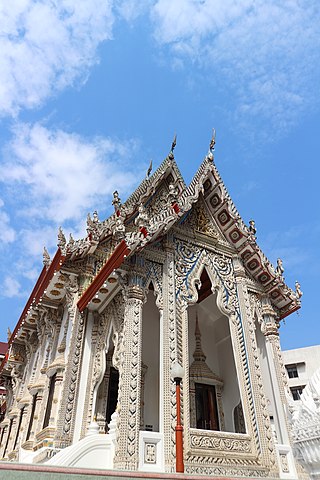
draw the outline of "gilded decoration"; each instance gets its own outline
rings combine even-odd
[[[213,226],[213,221],[210,219],[203,200],[201,196],[198,201],[191,210],[182,221],[181,224],[197,232],[204,234],[210,237],[216,241],[219,239],[219,234],[217,228]]]

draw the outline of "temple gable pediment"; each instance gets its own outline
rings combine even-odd
[[[196,204],[193,205],[191,209],[182,219],[177,226],[181,229],[195,233],[201,234],[207,236],[210,241],[217,242],[220,238],[220,240],[224,240],[222,233],[215,221],[208,211],[208,210],[202,196],[200,196]]]

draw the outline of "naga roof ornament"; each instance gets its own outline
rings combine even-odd
[[[50,263],[50,256],[45,246],[44,245],[43,254],[43,264],[45,267],[49,267]]]
[[[62,251],[65,248],[66,244],[66,238],[64,234],[61,226],[60,225],[58,232],[58,241],[57,245]]]

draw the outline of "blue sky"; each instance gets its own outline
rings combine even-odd
[[[42,251],[45,244],[51,254],[55,253],[58,227],[78,238],[84,236],[86,215],[97,208],[101,220],[111,213],[112,192],[117,188],[123,200],[143,178],[152,158],[155,169],[168,153],[174,134],[178,136],[175,156],[185,180],[189,182],[208,150],[212,127],[217,131],[215,161],[232,198],[246,223],[252,218],[256,221],[258,242],[269,259],[275,264],[278,257],[283,259],[286,283],[293,288],[295,280],[299,280],[303,294],[300,313],[291,315],[281,327],[281,342],[284,349],[320,344],[318,301],[320,215],[319,194],[320,108],[320,7],[317,1],[213,0],[113,0],[74,0],[46,1],[16,0],[0,6],[0,163],[1,167],[0,186],[0,288],[1,311],[0,340],[6,340],[7,326],[13,329],[42,267]]]

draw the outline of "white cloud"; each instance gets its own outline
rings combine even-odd
[[[132,22],[139,16],[143,14],[148,11],[148,9],[153,5],[153,0],[116,0],[116,9],[118,14],[122,17],[128,22]]]
[[[9,216],[1,210],[3,203],[0,199],[0,227],[2,231],[2,240],[11,241],[16,240],[16,248],[12,248],[1,264],[0,275],[2,286],[1,295],[7,297],[22,296],[32,287],[28,282],[36,279],[42,268],[42,258],[43,246],[47,247],[52,257],[56,253],[58,228],[61,224],[67,238],[71,230],[75,239],[86,236],[86,217],[88,212],[97,209],[102,220],[112,212],[112,192],[117,188],[123,200],[144,177],[147,164],[142,165],[137,161],[133,162],[133,157],[138,157],[138,142],[134,140],[122,142],[116,139],[97,137],[90,139],[85,139],[78,135],[59,130],[51,130],[38,123],[33,125],[25,124],[17,124],[10,142],[4,147],[0,182],[10,201],[9,213],[14,212],[15,217],[16,233],[9,226]]]
[[[0,115],[16,115],[21,107],[30,108],[40,105],[47,97],[69,85],[73,84],[76,79],[84,80],[90,67],[97,61],[96,49],[100,42],[111,38],[113,19],[111,8],[111,2],[107,0],[80,0],[76,1],[68,0],[50,1],[40,0],[36,2],[31,0],[13,0],[9,2],[1,2],[0,9]]]
[[[151,13],[155,28],[155,37],[161,45],[169,45],[173,56],[179,59],[189,59],[205,70],[207,74],[221,84],[227,80],[227,85],[235,95],[236,107],[235,116],[239,123],[250,116],[268,118],[277,128],[285,129],[317,101],[314,85],[319,83],[320,75],[319,59],[320,43],[320,11],[317,2],[293,0],[289,2],[256,0],[205,0],[200,2],[195,0],[157,0]],[[268,131],[269,137],[276,136],[277,132]]]
[[[16,279],[9,276],[5,276],[1,289],[1,295],[4,297],[12,298],[13,297],[18,297],[22,295],[21,291],[20,293],[21,286],[19,282]]]
[[[0,238],[0,245],[1,243],[5,244],[10,243],[14,241],[16,236],[15,230],[10,226],[10,219],[8,215],[5,211],[2,210],[4,203],[0,197],[0,229],[1,233]]]
[[[18,124],[15,129],[12,141],[6,146],[3,170],[2,181],[15,190],[20,202],[17,211],[27,215],[34,221],[38,220],[54,222],[56,226],[69,220],[76,221],[84,217],[89,210],[105,206],[106,196],[111,203],[111,195],[115,188],[124,193],[128,192],[139,178],[139,166],[130,164],[131,156],[136,147],[136,142],[128,141],[125,145],[116,140],[98,137],[88,141],[75,134],[67,133],[61,130],[50,130],[39,124],[30,125],[26,124]]]

